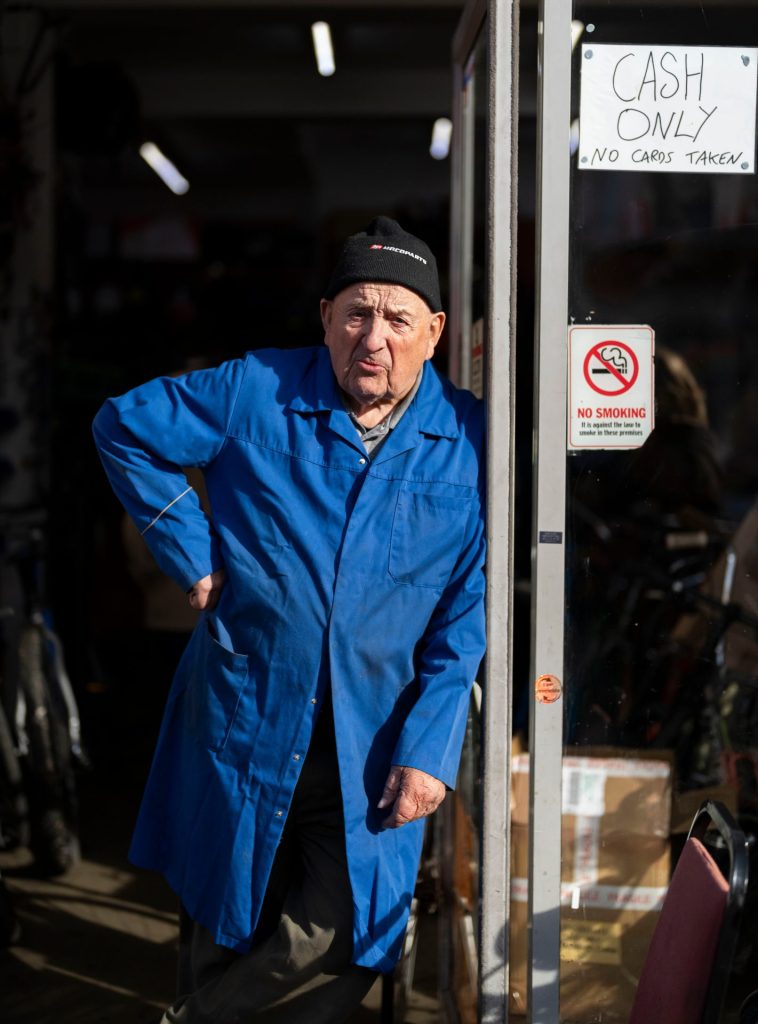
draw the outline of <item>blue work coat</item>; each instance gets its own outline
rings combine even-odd
[[[249,948],[282,830],[320,706],[331,688],[354,915],[354,962],[387,972],[399,957],[417,870],[424,822],[385,831],[377,805],[391,764],[413,766],[454,786],[470,691],[484,648],[483,420],[481,403],[442,378],[426,363],[417,395],[372,462],[341,400],[326,347],[293,351],[267,350],[178,378],[159,378],[105,403],[94,422],[95,439],[112,486],[142,532],[160,566],[185,588],[223,566],[228,576],[216,610],[202,617],[180,662],[171,690],[130,853],[135,864],[162,871],[192,917],[211,931],[216,942],[242,952]],[[180,467],[203,468],[213,523],[203,513]]]

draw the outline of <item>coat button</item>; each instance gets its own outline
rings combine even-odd
[[[366,459],[362,457],[359,460],[359,464],[361,465],[365,465],[366,463]]]
[[[293,760],[296,761],[300,761],[302,755],[296,754],[293,755]]]
[[[317,698],[312,698],[311,700],[311,704],[313,705],[317,704]]]
[[[283,816],[283,810],[278,810],[276,811],[276,815],[279,819],[280,818]]]

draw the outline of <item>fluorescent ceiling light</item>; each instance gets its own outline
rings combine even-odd
[[[434,123],[430,148],[430,153],[433,158],[439,160],[445,159],[449,153],[452,130],[453,125],[451,120],[443,117],[437,119]]]
[[[572,51],[576,46],[580,39],[584,31],[585,26],[583,22],[579,20],[572,20],[571,25],[571,37]]]
[[[319,73],[325,77],[335,74],[336,67],[330,28],[328,22],[320,21],[312,24],[311,29],[315,54]]]
[[[148,141],[141,145],[139,151],[140,155],[175,195],[184,195],[189,189],[189,183],[170,160],[164,155],[157,145]]]

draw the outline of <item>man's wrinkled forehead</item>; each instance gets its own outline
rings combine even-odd
[[[363,306],[379,311],[397,313],[402,312],[415,316],[427,315],[431,312],[426,302],[413,291],[400,285],[384,282],[368,281],[350,285],[338,294],[334,299],[341,305],[347,307]]]

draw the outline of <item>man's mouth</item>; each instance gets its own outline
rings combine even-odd
[[[353,364],[356,366],[363,372],[374,374],[378,374],[382,372],[386,372],[386,368],[380,364],[369,360],[365,360],[358,360]]]

